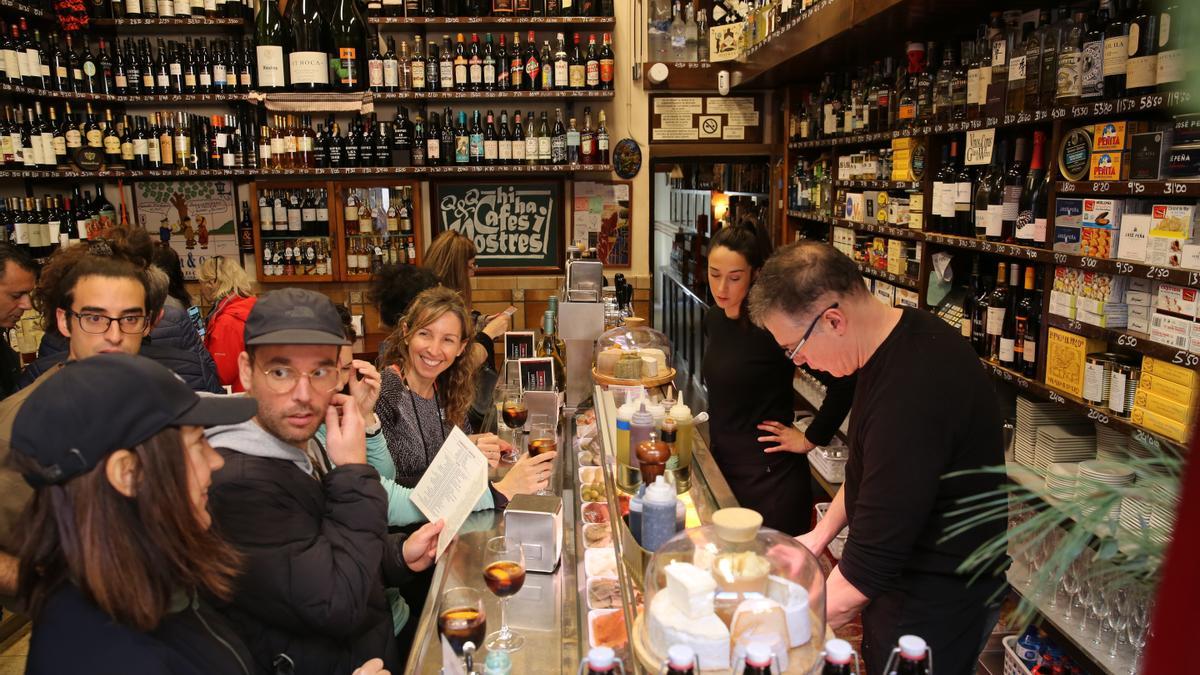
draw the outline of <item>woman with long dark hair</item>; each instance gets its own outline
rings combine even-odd
[[[714,304],[704,320],[708,341],[701,370],[707,387],[710,418],[709,429],[713,455],[740,505],[762,513],[765,525],[794,536],[809,530],[812,497],[806,453],[816,446],[828,443],[847,414],[853,395],[853,380],[835,380],[821,373],[813,373],[828,385],[827,400],[806,432],[793,428],[794,366],[769,333],[749,320],[746,302],[754,278],[772,251],[765,232],[749,223],[723,227],[710,241],[708,260],[708,280]]]

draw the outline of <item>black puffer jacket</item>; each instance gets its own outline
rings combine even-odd
[[[183,310],[169,306],[164,309],[163,317],[143,342],[140,354],[156,361],[179,375],[193,390],[214,393],[224,393],[224,388],[220,384],[212,357],[202,343],[195,325]],[[18,388],[25,387],[50,368],[66,360],[69,348],[68,339],[55,332],[44,333],[38,352],[39,358],[24,369],[18,383]]]
[[[367,464],[327,468],[319,480],[311,475],[311,465],[303,452],[276,439],[251,420],[243,424],[208,430],[209,439],[226,462],[214,476],[209,495],[215,528],[244,555],[243,571],[230,604],[215,603],[254,654],[258,673],[274,673],[274,664],[284,654],[294,665],[296,675],[348,674],[370,658],[381,657],[391,672],[399,672],[404,663],[395,643],[391,608],[384,594],[384,584],[395,585],[412,578],[401,557],[402,536],[387,534],[387,499],[377,471]],[[323,449],[314,445],[314,455],[324,456]]]

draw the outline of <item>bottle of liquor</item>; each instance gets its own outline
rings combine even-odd
[[[471,133],[468,125],[465,111],[459,111],[457,121],[457,125],[454,131],[454,162],[458,165],[465,165],[471,163],[471,146],[470,141]]]
[[[534,123],[535,119],[532,109],[526,117],[526,127],[524,132],[525,142],[525,163],[529,165],[535,165],[540,163],[541,151],[541,143]],[[549,148],[547,143],[546,153],[549,154]],[[543,113],[543,120],[546,114]]]
[[[322,16],[320,3],[316,0],[294,0],[287,5],[287,15],[291,36],[288,77],[294,90],[299,91],[323,91],[329,88],[330,82],[328,29]]]
[[[592,128],[591,113],[590,107],[584,107],[584,125],[580,132],[579,147],[579,155],[578,162],[584,164],[592,164],[597,163],[596,158],[597,154],[596,152],[595,133]]]
[[[1135,14],[1130,24],[1127,42],[1126,83],[1126,93],[1130,96],[1140,96],[1154,91],[1157,79],[1157,62],[1159,50],[1158,27],[1158,16],[1149,0],[1139,0]]]
[[[573,47],[568,60],[568,79],[566,88],[556,81],[556,89],[584,90],[586,87],[586,63],[580,45],[580,37],[579,33],[574,33],[573,38]]]
[[[1127,3],[1123,2],[1116,4],[1111,0],[1107,0],[1110,10],[1110,17],[1107,24],[1102,24],[1104,32],[1103,57],[1104,97],[1109,99],[1118,98],[1125,93],[1125,79],[1128,56],[1128,45],[1129,23],[1125,10]]]
[[[468,89],[473,92],[477,92],[483,90],[483,57],[482,50],[477,33],[472,33],[472,38],[468,53],[467,63],[468,71]]]
[[[1045,134],[1041,131],[1035,131],[1032,158],[1029,171],[1021,193],[1015,235],[1017,243],[1025,245],[1038,245],[1045,242],[1047,226],[1047,205],[1046,192],[1048,188],[1048,178],[1043,159],[1044,154]]]
[[[542,90],[547,91],[554,90],[555,85],[553,69],[547,66],[552,62],[552,55],[549,40],[544,40],[540,60],[543,66],[541,70],[542,80],[540,85]]]
[[[331,39],[329,65],[331,86],[338,91],[353,91],[363,89],[366,84],[366,61],[367,57],[366,40],[366,23],[359,10],[357,0],[338,0],[331,18],[329,29]]]
[[[921,70],[925,54],[925,47],[923,43],[909,42],[907,50],[908,64],[906,77],[899,97],[897,123],[897,129],[910,129],[917,121],[919,114],[918,108],[919,104],[917,86],[917,78]]]
[[[1057,82],[1055,104],[1061,106],[1077,104],[1081,99],[1084,63],[1083,46],[1083,36],[1087,28],[1083,21],[1084,15],[1080,12],[1066,19],[1060,30],[1061,37],[1057,57]]]
[[[584,83],[583,88],[589,90],[598,90],[600,87],[600,66],[599,55],[597,51],[595,34],[589,35],[589,41],[586,53],[584,57]]]
[[[498,87],[498,70],[497,65],[498,61],[497,56],[492,39],[492,33],[487,33],[481,62],[482,78],[482,91],[495,91]],[[507,69],[503,69],[506,77],[507,75]],[[503,34],[500,39],[503,41]],[[503,78],[507,81],[507,77]]]
[[[479,110],[477,108],[473,113],[471,121],[471,125],[468,131],[468,148],[470,164],[481,165],[485,163],[484,131]]]
[[[381,41],[381,37],[377,29],[375,37],[371,40],[367,50],[367,57],[366,76],[368,89],[374,92],[381,92],[386,90],[384,79],[384,58],[385,54],[380,51],[379,46]]]
[[[1026,267],[1024,274],[1024,290],[1015,308],[1015,330],[1016,334],[1014,363],[1013,369],[1030,378],[1036,377],[1037,361],[1037,346],[1041,308],[1035,293],[1035,268],[1031,265]]]
[[[543,331],[541,343],[538,348],[538,356],[551,358],[555,381],[556,389],[561,390],[565,385],[566,380],[565,369],[565,345],[562,340],[557,337],[555,330],[555,313],[551,310],[546,310],[543,315],[542,327]]]
[[[1010,264],[1009,271],[1008,306],[1005,313],[999,345],[998,360],[1001,366],[1015,370],[1017,366],[1016,345],[1021,333],[1018,328],[1016,314],[1016,309],[1020,302],[1020,293],[1021,285],[1020,266],[1016,264]]]
[[[954,204],[953,200],[955,184],[955,170],[950,158],[950,145],[943,145],[941,165],[933,178],[930,213],[927,227],[928,231],[938,233],[947,232],[948,223],[953,222],[954,214],[953,208]]]
[[[1026,156],[1026,141],[1024,137],[1017,137],[1013,159],[1005,174],[1003,181],[1003,194],[1001,232],[999,240],[1008,243],[1013,243],[1015,239],[1015,233],[1019,212],[1020,199],[1025,178]]]
[[[1085,28],[1082,39],[1081,89],[1080,101],[1087,102],[1097,100],[1104,96],[1105,83],[1104,76],[1104,43],[1106,26],[1112,20],[1108,2],[1101,2],[1097,11]]]
[[[542,87],[542,68],[548,64],[543,64],[537,49],[534,31],[529,31],[526,49],[524,53],[524,76],[523,78],[525,90],[532,91],[540,90]]]
[[[455,127],[455,121],[452,115],[451,110],[447,107],[444,112],[442,120],[440,142],[440,151],[441,161],[443,165],[453,165],[457,163],[458,159],[458,138]],[[463,136],[464,140],[463,151],[464,156],[466,153],[465,136]]]
[[[468,87],[468,61],[464,41],[464,37],[462,33],[457,33],[457,41],[454,47],[454,54],[452,64],[452,86],[455,91],[467,91]],[[443,77],[442,88],[446,88],[446,82]]]
[[[1000,356],[1001,338],[1004,328],[1006,313],[1009,307],[1009,294],[1006,282],[1008,275],[1008,266],[1003,262],[999,262],[995,285],[987,300],[986,329],[986,357],[993,361],[998,361]]]
[[[615,59],[611,44],[610,33],[603,33],[603,41],[599,57],[600,80],[599,89],[607,91],[612,90],[614,85],[614,77]]]
[[[598,163],[606,165],[610,163],[611,159],[609,143],[610,142],[609,133],[605,124],[606,118],[604,110],[600,110],[597,130],[596,135],[597,159]]]
[[[975,189],[973,200],[974,212],[974,237],[981,239],[987,238],[990,228],[991,213],[989,209],[989,204],[992,200],[991,193],[991,187],[993,175],[1001,162],[993,162],[989,171],[980,175],[978,183]]]
[[[943,57],[941,67],[938,71],[934,81],[933,119],[938,122],[948,122],[953,119],[952,92],[952,83],[956,65],[956,56],[954,48],[950,45],[946,45],[943,49]]]
[[[1187,61],[1189,51],[1192,52],[1191,58],[1195,59],[1195,50],[1190,48],[1195,45],[1195,35],[1189,33],[1197,28],[1193,21],[1190,26],[1188,18],[1179,4],[1172,3],[1165,6],[1159,16],[1158,55],[1156,63],[1156,84],[1160,89],[1183,81],[1189,68]],[[1187,9],[1194,18],[1197,14],[1196,7],[1192,5]]]
[[[563,121],[561,109],[556,109],[556,118],[552,135],[550,139],[550,157],[543,163],[549,163],[560,165],[567,163],[567,133]],[[543,131],[545,128],[545,114],[543,111]]]

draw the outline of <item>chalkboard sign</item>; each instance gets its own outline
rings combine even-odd
[[[434,182],[434,194],[435,234],[447,229],[453,229],[472,239],[476,246],[479,272],[509,273],[516,271],[536,271],[561,272],[563,268],[563,185],[561,181],[547,180],[510,181]]]

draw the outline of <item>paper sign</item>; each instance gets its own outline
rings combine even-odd
[[[554,391],[556,387],[556,379],[554,374],[553,361],[551,357],[537,357],[519,359],[520,378],[522,386],[525,391]]]
[[[967,145],[965,160],[965,166],[979,166],[991,164],[995,134],[995,128],[968,131],[966,139]]]
[[[723,140],[744,140],[745,136],[745,127],[739,126],[726,126],[723,131],[723,135],[722,136]]]
[[[488,487],[488,463],[483,453],[475,446],[461,429],[456,426],[452,430],[411,494],[411,500],[430,521],[444,520],[445,524],[437,542],[437,560],[441,557],[445,550]]]
[[[510,361],[533,356],[536,353],[535,348],[535,334],[531,331],[509,331],[504,334],[504,357],[506,361]]]

